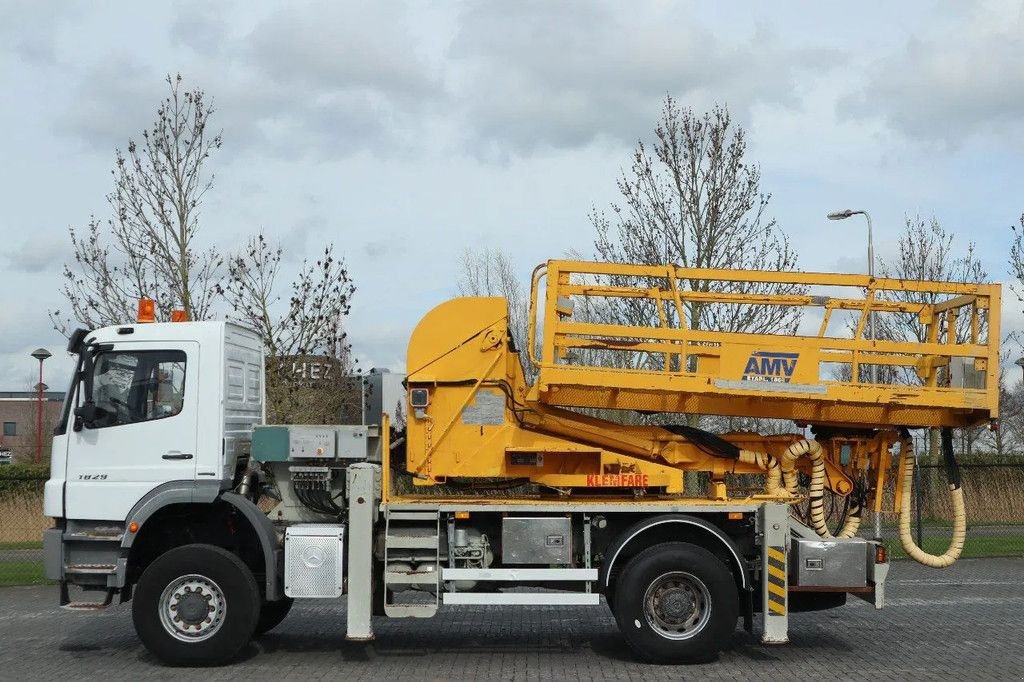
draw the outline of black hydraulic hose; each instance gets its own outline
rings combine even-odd
[[[947,427],[941,430],[941,442],[945,468],[948,482],[952,489],[957,489],[961,488],[962,482],[960,468],[956,460],[953,447],[952,429]]]
[[[716,435],[698,428],[685,425],[665,425],[661,427],[675,435],[682,436],[705,451],[714,456],[735,460],[739,458],[740,448]]]
[[[335,511],[323,504],[322,500],[317,500],[316,491],[298,486],[294,488],[295,495],[305,507],[317,513],[329,515],[335,514]]]
[[[913,451],[913,444],[908,431],[901,431],[901,495],[899,527],[901,544],[908,555],[923,565],[935,568],[947,567],[956,561],[962,552],[966,537],[966,517],[964,495],[961,486],[960,471],[953,452],[952,430],[944,427],[940,432],[942,449],[948,478],[953,516],[953,527],[949,547],[941,554],[931,554],[924,551],[915,543],[911,533],[911,500],[915,462]]]

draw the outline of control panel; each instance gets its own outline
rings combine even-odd
[[[311,427],[291,426],[289,436],[289,459],[334,459],[336,455],[336,442],[334,429]]]

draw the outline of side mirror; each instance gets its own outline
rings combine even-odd
[[[89,330],[78,328],[73,332],[69,338],[67,349],[68,353],[81,354],[85,346],[85,338],[91,333]]]
[[[74,418],[73,431],[80,431],[83,426],[92,428],[97,421],[107,416],[110,412],[97,406],[93,400],[93,378],[95,358],[99,353],[113,348],[113,344],[97,344],[89,346],[83,346],[79,343],[79,368],[78,372],[79,390],[78,399],[84,402],[73,410]],[[75,338],[84,337],[88,332],[81,333],[75,332]]]
[[[74,409],[75,421],[75,431],[80,430],[82,426],[89,428],[93,427],[97,421],[108,415],[108,411],[89,401]]]

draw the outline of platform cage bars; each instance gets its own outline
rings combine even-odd
[[[564,406],[778,418],[838,425],[966,426],[983,423],[997,416],[998,392],[999,285],[888,279],[856,275],[691,268],[552,260],[533,271],[526,353],[539,374],[530,395],[541,402]]]

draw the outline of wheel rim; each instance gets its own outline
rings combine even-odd
[[[223,592],[217,583],[203,575],[191,574],[178,578],[169,584],[162,592],[159,604],[159,611],[161,623],[166,631],[178,640],[191,643],[205,640],[217,633],[223,624],[227,608],[227,604]]]
[[[692,574],[680,571],[663,574],[652,581],[645,592],[643,601],[645,618],[649,626],[662,637],[673,640],[686,640],[698,634],[707,624],[711,615],[711,595],[705,583]]]

